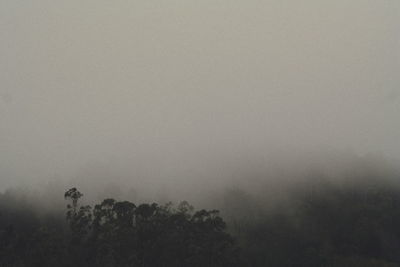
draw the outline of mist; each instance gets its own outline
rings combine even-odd
[[[0,5],[0,186],[2,190],[17,186],[29,187],[50,182],[70,183],[90,179],[94,183],[144,188],[152,193],[191,194],[191,188],[211,189],[243,178],[231,176],[256,164],[267,168],[279,165],[289,169],[295,160],[306,157],[309,165],[321,157],[343,161],[344,156],[384,158],[397,163],[400,158],[400,135],[399,46],[400,4],[395,1],[336,1],[332,2],[308,1],[300,3],[285,1],[113,1],[43,1],[39,3],[3,0]]]
[[[400,246],[400,180],[400,88],[400,2],[389,0],[286,1],[186,0],[152,1],[58,0],[24,1],[0,0],[0,265],[9,266],[177,266],[211,267],[241,266],[398,266]]]

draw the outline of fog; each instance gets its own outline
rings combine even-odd
[[[181,198],[197,198],[225,186],[241,185],[256,188],[261,180],[283,177],[277,174],[296,172],[301,169],[304,173],[316,168],[328,172],[340,165],[341,169],[359,159],[397,162],[400,158],[400,74],[400,2],[388,0],[380,1],[355,0],[351,1],[235,1],[231,0],[111,1],[96,0],[78,1],[21,1],[1,0],[0,6],[0,190],[18,186],[31,187],[44,184],[80,185],[89,190],[90,186],[101,192],[104,187],[118,195],[118,190],[148,192],[162,199],[177,195]]]

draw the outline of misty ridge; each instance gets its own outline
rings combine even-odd
[[[395,181],[399,172],[395,162],[377,155],[356,156],[352,153],[346,152],[327,153],[304,151],[293,152],[291,156],[277,151],[271,155],[255,155],[251,153],[233,157],[225,154],[211,155],[206,160],[197,158],[182,162],[183,166],[175,167],[173,177],[164,169],[160,168],[156,175],[150,173],[134,171],[137,165],[126,164],[122,165],[114,161],[90,163],[77,170],[71,177],[58,175],[37,181],[32,178],[30,183],[25,182],[15,186],[2,186],[0,193],[13,195],[22,200],[26,199],[36,209],[50,212],[65,206],[63,195],[66,188],[76,187],[85,193],[84,204],[92,204],[107,198],[137,202],[157,202],[161,203],[186,201],[205,208],[221,208],[222,196],[231,191],[240,191],[264,202],[282,202],[286,200],[285,195],[301,185],[308,184],[315,180],[325,181],[337,186],[348,183],[361,183],[369,178],[387,181]],[[158,169],[157,162],[154,162],[154,169]],[[162,177],[164,170],[167,177]]]
[[[0,262],[5,266],[106,266],[395,266],[399,265],[400,233],[398,226],[400,219],[400,187],[398,167],[383,159],[369,156],[359,157],[341,154],[339,158],[322,156],[312,161],[297,158],[297,162],[274,162],[275,169],[266,162],[260,161],[245,165],[231,164],[231,171],[227,167],[225,181],[213,184],[210,180],[204,187],[188,187],[186,192],[178,191],[170,195],[160,191],[152,192],[134,186],[134,178],[121,184],[116,181],[95,176],[61,183],[51,182],[45,183],[33,190],[15,187],[3,190],[0,196]],[[105,174],[103,169],[91,171],[97,175]],[[67,189],[74,183],[80,184],[75,188]],[[232,178],[232,171],[238,176]]]
[[[170,0],[166,1],[52,0],[30,1],[0,0],[0,267],[340,267],[400,267],[400,74],[399,32],[400,18],[400,1],[392,0],[314,0],[298,1]]]

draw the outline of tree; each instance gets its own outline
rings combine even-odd
[[[238,252],[232,237],[225,232],[226,225],[216,210],[209,211],[203,210],[195,212],[188,202],[183,202],[175,209],[169,204],[161,206],[155,203],[148,204],[144,203],[137,206],[129,201],[117,201],[113,199],[106,199],[92,209],[90,206],[79,206],[78,201],[83,195],[75,187],[65,192],[65,198],[73,201],[72,205],[68,205],[67,217],[73,237],[72,250],[79,247],[79,252],[74,255],[81,263],[86,262],[96,266],[161,266],[165,267],[174,266],[190,266],[199,267],[208,266],[212,267],[235,266]]]

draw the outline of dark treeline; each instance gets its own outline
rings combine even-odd
[[[400,190],[397,183],[375,179],[360,182],[338,183],[315,179],[298,184],[289,190],[287,199],[266,212],[261,210],[262,205],[250,195],[244,193],[239,190],[230,193],[229,199],[233,202],[237,199],[239,210],[251,210],[248,215],[251,219],[244,216],[231,216],[229,225],[241,248],[242,257],[246,259],[248,266],[353,266],[357,267],[380,266],[400,266]],[[240,202],[244,205],[241,209]]]
[[[16,209],[16,205],[10,209],[2,207],[0,215],[0,266],[166,266],[241,266],[240,255],[232,237],[225,231],[226,225],[215,209],[210,211],[204,210],[196,211],[186,202],[180,203],[177,208],[173,208],[171,204],[159,205],[154,203],[136,205],[127,201],[117,201],[113,199],[106,199],[93,207],[79,204],[79,199],[84,195],[73,187],[65,193],[65,198],[71,202],[67,205],[66,218],[67,225],[51,217],[39,218],[29,211],[29,207],[20,206],[20,210]],[[3,203],[10,200],[9,196],[2,195],[1,199]]]
[[[377,178],[359,181],[333,182],[328,179],[311,179],[294,184],[286,192],[288,198],[265,209],[260,200],[248,193],[238,190],[229,191],[223,195],[226,206],[222,210],[226,223],[216,210],[195,210],[185,201],[176,207],[172,205],[144,204],[136,205],[130,202],[106,199],[95,206],[81,205],[82,195],[75,187],[64,194],[68,205],[62,216],[56,213],[44,215],[33,211],[28,200],[22,200],[9,193],[0,194],[0,266],[199,266],[332,266],[400,266],[400,189],[396,182]]]

